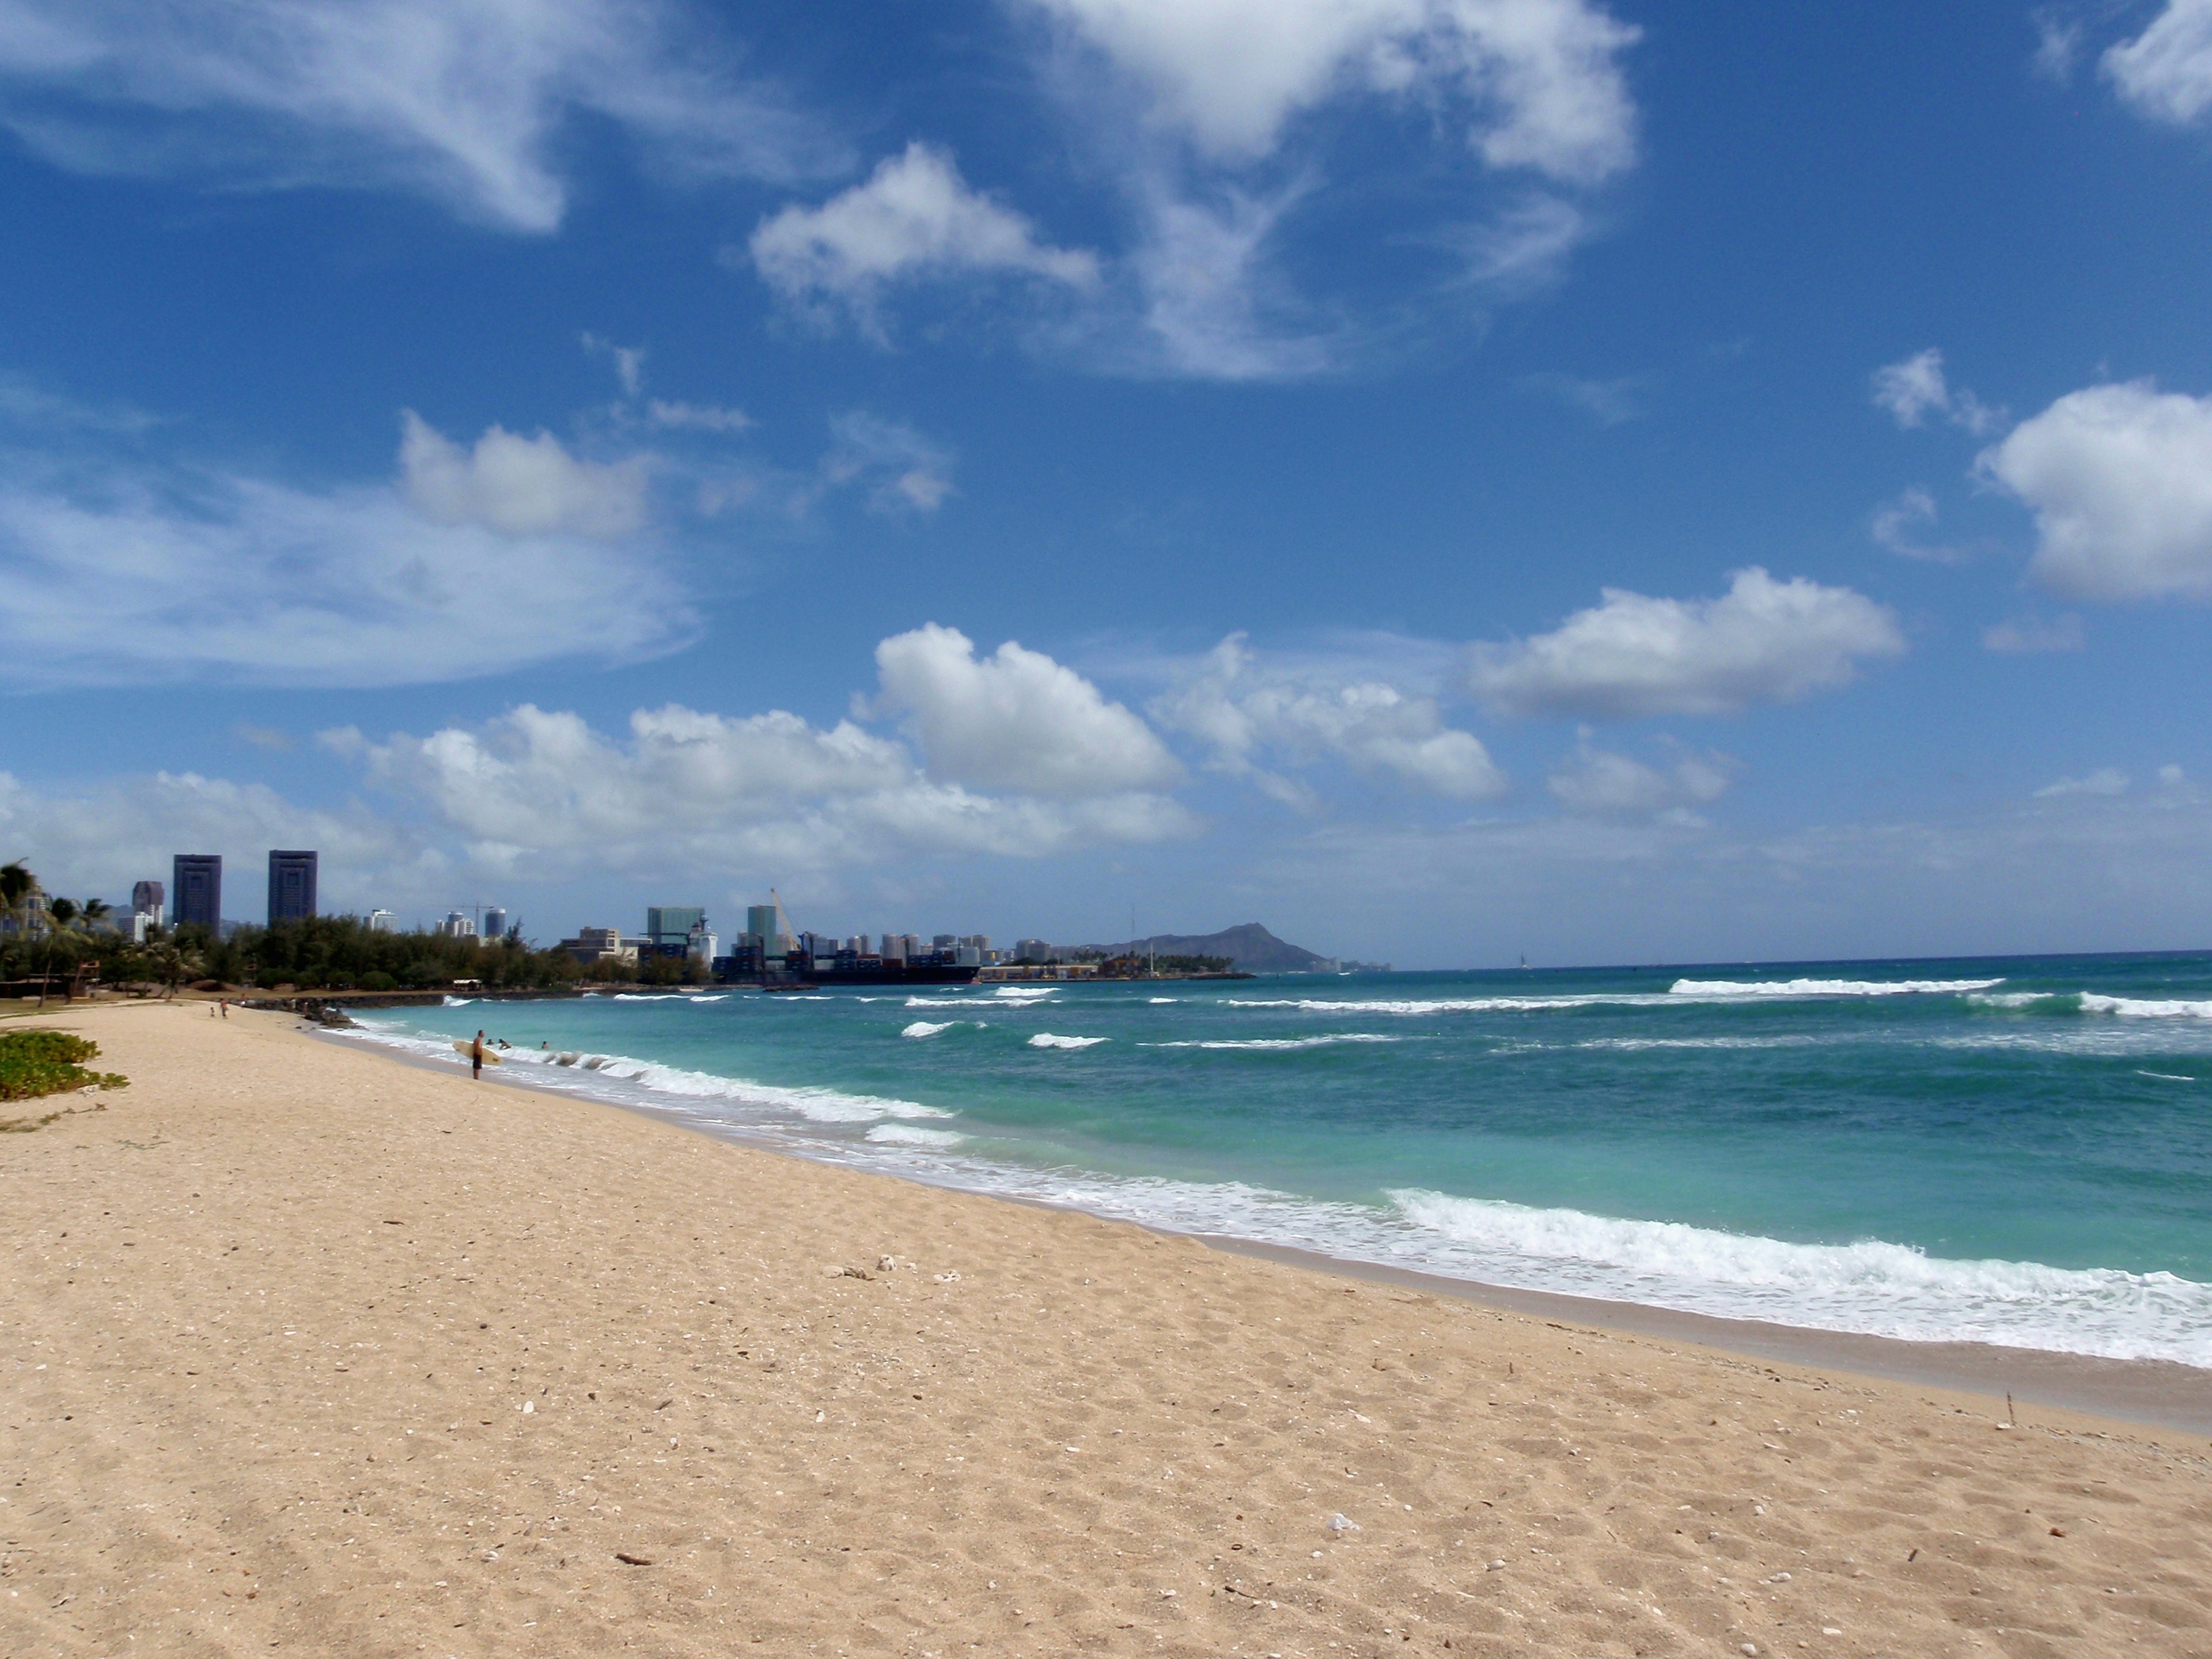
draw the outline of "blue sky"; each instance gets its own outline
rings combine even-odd
[[[1579,0],[994,0],[923,6],[648,4],[642,0],[306,0],[223,6],[0,0],[0,842],[63,890],[119,896],[180,850],[223,852],[246,920],[270,845],[320,846],[325,903],[421,916],[500,901],[541,937],[696,902],[725,921],[773,883],[805,927],[1094,939],[1260,920],[1318,949],[1414,965],[2196,946],[2212,935],[2204,648],[2212,580],[2212,3],[1861,8],[1844,16]]]

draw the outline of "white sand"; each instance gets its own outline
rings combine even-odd
[[[0,1303],[0,1655],[653,1653],[1733,1655],[2212,1655],[2212,1473],[2203,1441],[2073,1419],[2014,1428],[1926,1389],[1762,1364],[1644,1336],[1600,1333],[1163,1239],[1139,1230],[783,1159],[582,1102],[441,1075],[308,1039],[282,1017],[140,1006],[67,1012],[131,1086],[33,1133],[0,1135],[8,1253]]]

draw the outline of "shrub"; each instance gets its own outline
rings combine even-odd
[[[21,1100],[92,1086],[122,1087],[128,1080],[118,1074],[93,1073],[81,1064],[97,1056],[99,1047],[89,1040],[64,1032],[40,1030],[0,1033],[0,1100]]]

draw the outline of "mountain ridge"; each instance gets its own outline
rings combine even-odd
[[[1125,943],[1080,947],[1111,957],[1157,953],[1160,955],[1228,957],[1237,970],[1255,973],[1314,971],[1329,967],[1333,959],[1282,940],[1256,921],[1201,935],[1159,934]]]

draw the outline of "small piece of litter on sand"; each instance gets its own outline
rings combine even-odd
[[[1339,1511],[1332,1516],[1327,1524],[1329,1530],[1337,1533],[1361,1530],[1360,1525]]]

